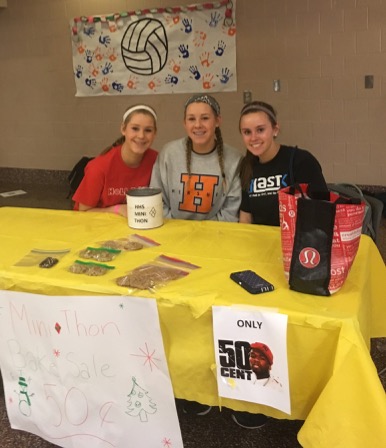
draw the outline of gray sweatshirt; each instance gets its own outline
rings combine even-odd
[[[241,200],[241,188],[238,169],[242,154],[236,149],[224,144],[224,163],[225,179],[222,178],[217,151],[213,151],[208,154],[199,154],[192,152],[191,159],[191,177],[188,176],[186,158],[186,137],[167,143],[161,150],[153,168],[150,186],[162,188],[164,218],[169,218],[193,220],[213,220],[237,222]]]

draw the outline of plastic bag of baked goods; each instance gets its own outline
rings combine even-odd
[[[90,276],[101,276],[106,274],[110,270],[114,269],[116,267],[100,263],[92,262],[87,262],[79,260],[75,260],[75,262],[68,268],[69,272],[76,274],[82,274]]]
[[[63,257],[70,252],[70,248],[62,249],[41,249],[35,248],[30,250],[26,255],[15,264],[15,266],[21,266],[25,267],[30,266],[37,266],[45,268],[54,266]]]
[[[103,241],[99,243],[102,247],[121,250],[122,251],[134,251],[149,247],[159,246],[159,243],[146,237],[137,234],[133,234],[126,237],[108,240]]]
[[[193,270],[200,267],[184,261],[169,257],[165,255],[161,255],[155,259],[128,272],[127,274],[116,279],[117,285],[126,287],[132,290],[150,290],[152,291],[167,284],[168,282],[182,278],[188,275]]]
[[[79,252],[79,257],[84,259],[93,260],[99,262],[109,262],[115,259],[117,255],[121,254],[121,250],[107,247],[100,247],[96,248],[92,247],[88,247]]]

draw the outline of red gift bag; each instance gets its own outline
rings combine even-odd
[[[308,193],[308,184],[301,184],[289,187],[279,190],[279,210],[284,271],[289,283],[290,289],[310,294],[327,296],[334,293],[340,289],[346,279],[355,257],[358,249],[365,210],[365,205],[362,201],[350,198],[346,198],[333,192]]]

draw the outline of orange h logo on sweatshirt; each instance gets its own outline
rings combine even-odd
[[[212,175],[195,175],[181,174],[181,180],[184,185],[183,190],[183,198],[179,205],[179,210],[197,213],[208,213],[212,207],[215,187],[219,182],[219,177]]]

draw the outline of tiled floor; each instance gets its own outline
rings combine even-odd
[[[240,428],[231,422],[229,410],[224,409],[221,413],[216,409],[204,417],[197,417],[187,416],[178,409],[185,448],[250,448],[254,447],[265,448],[300,448],[296,435],[302,425],[301,421],[278,420],[272,419],[262,428],[251,431]],[[36,207],[43,208],[68,209],[72,208],[71,200],[67,198],[67,187],[63,185],[30,185],[18,182],[5,182],[0,180],[0,192],[23,189],[27,194],[5,198],[0,196],[0,206]],[[11,429],[9,423],[5,408],[3,391],[1,384],[0,397],[0,448],[47,448],[55,446],[31,434]],[[386,391],[386,338],[372,340],[371,353]],[[379,241],[380,252],[386,262],[386,218],[384,218],[381,225]]]

